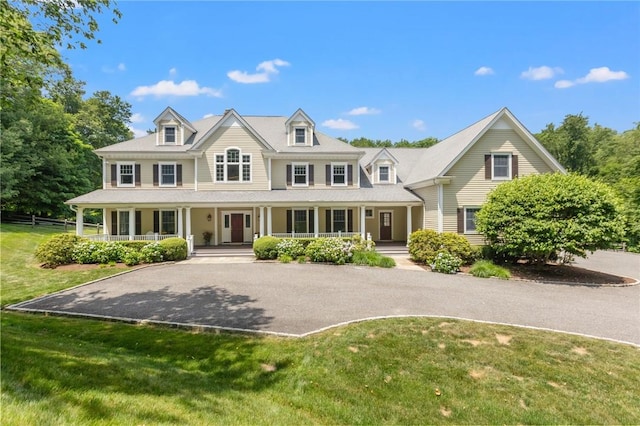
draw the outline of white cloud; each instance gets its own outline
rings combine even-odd
[[[176,76],[178,72],[176,68],[174,67],[169,70],[169,75],[172,77]]]
[[[348,130],[357,129],[358,127],[356,124],[348,120],[340,119],[330,119],[323,122],[322,125],[329,128],[333,129],[342,130]]]
[[[112,74],[118,72],[122,72],[126,71],[126,66],[124,63],[120,63],[114,68],[113,68],[109,66],[103,66],[101,71],[108,74]]]
[[[549,79],[553,78],[556,74],[561,74],[565,71],[558,67],[541,66],[539,67],[529,67],[528,71],[523,71],[519,76],[524,79],[535,80],[540,80]]]
[[[210,113],[208,113],[204,115],[203,118],[206,118],[204,119],[211,117],[212,117],[216,114]]]
[[[412,122],[412,127],[420,131],[425,131],[426,129],[426,125],[424,121],[419,119],[417,119]]]
[[[584,77],[579,78],[573,81],[565,80],[557,81],[554,86],[555,88],[562,89],[568,88],[578,84],[597,83],[602,83],[614,80],[623,80],[629,78],[629,75],[623,71],[612,71],[607,67],[596,68],[590,69],[589,73]]]
[[[133,123],[140,123],[145,121],[145,118],[139,113],[135,113],[130,117],[130,121]]]
[[[346,114],[350,115],[372,115],[379,114],[382,112],[378,109],[364,106],[363,107],[359,107],[353,109]]]
[[[140,86],[134,89],[130,94],[134,96],[141,97],[152,95],[156,97],[171,96],[195,96],[204,95],[212,97],[222,97],[222,92],[219,90],[207,87],[200,87],[198,83],[194,80],[186,80],[176,84],[174,81],[167,80],[163,80],[151,86]]]
[[[119,63],[117,68],[118,68],[119,71],[126,71],[126,65],[123,63]]]
[[[134,138],[137,138],[145,136],[148,134],[146,130],[135,128],[131,126],[128,126],[129,129],[133,132],[134,136]]]
[[[483,66],[479,68],[474,72],[474,75],[481,76],[492,75],[494,74],[494,70],[492,68]]]
[[[256,68],[256,70],[261,72],[250,74],[245,71],[235,70],[227,72],[227,75],[230,79],[236,82],[245,84],[262,83],[270,82],[272,76],[279,73],[278,67],[290,66],[290,63],[280,59],[275,59],[273,60],[265,61],[259,64]]]

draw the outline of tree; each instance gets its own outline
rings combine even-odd
[[[75,116],[76,129],[85,143],[89,144],[96,149],[134,138],[133,134],[127,125],[130,121],[131,113],[131,104],[122,100],[119,96],[113,95],[107,91],[99,91],[94,93],[92,97],[81,103],[78,113]]]
[[[544,263],[562,253],[586,258],[586,252],[609,248],[612,244],[620,242],[624,234],[624,223],[618,199],[609,186],[580,175],[551,174],[531,175],[501,184],[490,193],[487,201],[476,215],[476,227],[484,236],[488,244],[499,256],[512,259],[525,258],[534,263]]]

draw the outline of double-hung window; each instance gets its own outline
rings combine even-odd
[[[346,185],[347,179],[346,172],[347,174],[347,168],[346,164],[340,163],[342,164],[332,164],[331,168],[332,172],[332,182],[331,180],[332,185]]]
[[[293,174],[293,178],[292,182],[293,186],[308,186],[308,163],[292,163]]]
[[[497,180],[505,180],[511,178],[511,154],[492,154],[492,179]]]
[[[298,145],[305,145],[306,143],[306,129],[304,128],[295,128],[295,144]]]
[[[388,183],[389,181],[389,166],[379,166],[379,182]]]
[[[123,187],[131,187],[135,186],[135,165],[132,161],[131,163],[118,163],[117,171],[118,173],[118,186]]]
[[[215,154],[215,178],[216,182],[251,182],[251,168],[252,158],[251,154],[242,154],[241,150],[236,148],[230,148],[226,150],[225,154]]]
[[[305,233],[309,232],[308,229],[308,219],[307,221],[308,210],[293,210],[294,218],[294,233]]]
[[[176,186],[176,163],[159,163],[160,173],[160,186]]]
[[[176,234],[176,210],[160,210],[160,232],[163,234]]]
[[[481,208],[475,207],[466,207],[464,210],[464,233],[476,233],[476,214]]]
[[[118,211],[118,234],[121,235],[129,235],[129,230],[130,218],[129,211],[121,210],[122,211]]]
[[[346,232],[347,229],[346,212],[344,209],[340,209],[336,210],[332,210],[333,222],[333,232]]]
[[[166,126],[168,127],[164,127],[164,143],[168,144],[172,144],[176,143],[176,127],[170,126]]]

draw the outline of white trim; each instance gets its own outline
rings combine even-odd
[[[335,221],[334,212],[337,211],[343,211],[344,213],[344,231],[339,231],[344,233],[348,232],[349,227],[348,226],[348,210],[350,210],[351,209],[344,207],[346,208],[332,208],[330,209],[331,213],[331,232],[334,233],[338,232],[335,228]]]
[[[309,164],[307,161],[306,163],[300,162],[292,162],[291,165],[291,186],[296,187],[308,187],[309,185]],[[295,168],[296,166],[300,167],[304,166],[305,168],[305,183],[296,183],[295,180],[296,173],[295,172]]]
[[[135,162],[127,161],[123,161],[125,162],[117,162],[116,164],[117,182],[117,187],[135,187],[136,178],[135,171]],[[121,166],[125,166],[126,165],[130,165],[132,168],[132,174],[131,172],[132,179],[132,183],[130,184],[123,184],[121,181]]]
[[[163,221],[163,217],[162,219],[163,212],[173,212],[174,214],[174,228],[173,232],[169,232],[166,234],[178,235],[180,234],[175,231],[177,231],[178,223],[178,217],[177,210],[179,209],[158,209],[158,233],[162,235],[163,229],[162,230]]]
[[[330,170],[331,174],[331,186],[348,186],[348,163],[344,162],[331,162]],[[335,183],[334,180],[335,175],[334,171],[334,167],[336,167],[337,166],[343,166],[344,168],[344,183]]]
[[[365,219],[374,219],[375,217],[375,209],[373,208],[365,208]],[[368,210],[369,211],[372,213],[369,215],[367,215]]]
[[[293,126],[293,146],[306,146],[308,145],[307,138],[308,140],[307,135],[308,131],[306,126]],[[298,130],[302,130],[304,133],[302,142],[298,142],[297,134]]]
[[[213,173],[213,182],[221,184],[241,184],[252,183],[253,169],[253,160],[252,153],[243,153],[241,148],[234,146],[230,146],[225,149],[223,153],[219,152],[213,152],[213,164],[214,168]],[[238,165],[238,181],[228,181],[228,168],[229,164]],[[228,163],[227,156],[229,150],[238,150],[238,163]],[[249,180],[244,180],[244,157],[249,156]],[[218,180],[217,171],[217,167],[219,164],[223,164],[223,180]],[[223,156],[223,162],[218,164],[217,160],[217,156]]]
[[[387,184],[392,183],[391,174],[391,166],[387,164],[382,164],[384,165],[377,165],[377,183],[383,184]],[[387,168],[387,179],[382,181],[381,176],[381,169],[383,168]]]
[[[463,216],[464,234],[475,235],[479,233],[475,230],[477,229],[469,230],[467,228],[467,210],[474,210],[478,211],[480,210],[480,206],[464,206],[463,209]]]
[[[108,163],[105,158],[102,158],[102,166],[103,180],[102,178],[103,185],[103,189],[107,189],[107,177]]]
[[[158,162],[158,187],[177,187],[177,162]],[[165,166],[173,166],[173,183],[165,184],[163,183],[163,179],[162,168],[163,164]]]
[[[194,158],[194,191],[198,191],[198,157]]]
[[[491,152],[491,176],[492,180],[512,180],[512,152]],[[507,157],[507,176],[495,176],[495,156]]]
[[[444,195],[443,184],[437,184],[437,205],[438,209],[437,214],[437,229],[439,233],[443,233],[444,225],[443,223],[444,219],[444,205],[443,207],[444,199]]]
[[[163,125],[162,128],[162,144],[165,145],[179,145],[178,142],[178,130],[176,125],[170,124],[172,125]],[[169,129],[173,129],[174,131],[174,140],[173,142],[167,141],[167,130]]]

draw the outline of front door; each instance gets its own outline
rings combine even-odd
[[[231,214],[231,243],[240,243],[244,242],[244,214],[240,213],[238,214]]]
[[[391,227],[392,219],[392,212],[380,212],[380,240],[392,240],[392,231]]]

